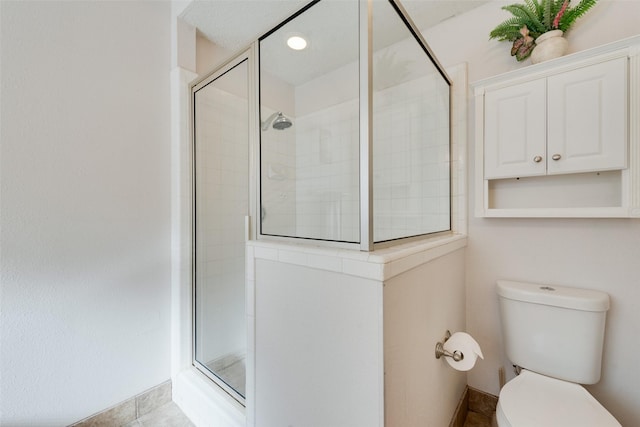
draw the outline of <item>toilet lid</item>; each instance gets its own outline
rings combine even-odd
[[[522,370],[520,375],[507,383],[500,392],[497,411],[497,416],[500,427],[526,427],[621,427],[619,422],[590,394],[581,385],[548,377],[526,370]]]

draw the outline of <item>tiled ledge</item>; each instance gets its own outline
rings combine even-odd
[[[413,268],[466,246],[467,240],[466,235],[452,234],[403,244],[371,252],[315,246],[305,243],[294,243],[263,240],[249,241],[247,245],[249,258],[262,259],[276,261],[330,271],[381,281],[387,280]]]

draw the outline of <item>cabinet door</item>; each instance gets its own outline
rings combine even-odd
[[[547,169],[549,174],[571,173],[585,171],[626,169],[627,159],[627,58],[619,58],[613,60],[567,72],[548,78],[548,152]]]
[[[540,79],[529,82],[492,91],[488,91],[485,95],[485,126],[484,153],[485,179],[542,175],[546,172],[545,164],[546,130],[546,79]]]

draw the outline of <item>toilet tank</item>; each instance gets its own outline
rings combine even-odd
[[[598,382],[600,378],[606,314],[609,307],[609,295],[603,292],[573,288],[500,280],[497,285],[503,337],[506,354],[513,364],[544,375],[581,384],[593,384]]]

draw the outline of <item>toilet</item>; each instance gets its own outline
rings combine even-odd
[[[520,374],[505,384],[500,392],[496,412],[497,426],[502,427],[621,427],[620,423],[580,384],[596,384],[600,378],[606,313],[609,308],[609,296],[605,293],[591,290],[499,280],[497,286],[504,345],[508,357]]]

